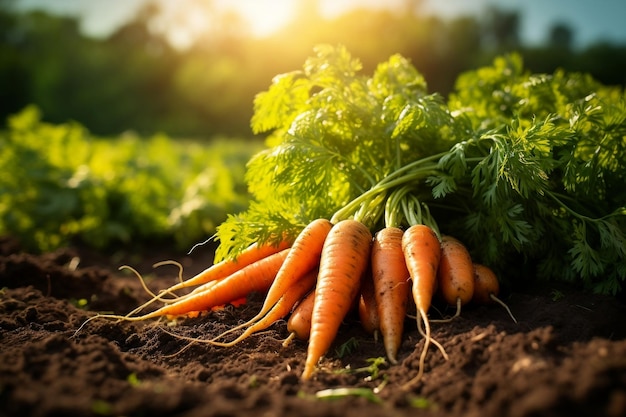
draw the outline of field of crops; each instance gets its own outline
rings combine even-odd
[[[229,215],[247,208],[249,196],[244,180],[245,164],[250,157],[262,147],[262,142],[233,138],[214,138],[206,141],[175,139],[164,135],[143,138],[130,133],[111,138],[94,137],[81,125],[70,122],[58,125],[44,122],[37,107],[29,107],[10,118],[8,131],[0,133],[0,170],[4,173],[0,179],[0,234],[18,237],[24,246],[32,250],[48,251],[72,242],[102,249],[165,240],[178,248],[186,248],[213,235],[217,226]]]

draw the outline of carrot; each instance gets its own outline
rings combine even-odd
[[[438,270],[438,279],[439,289],[446,303],[456,307],[456,313],[452,318],[460,316],[461,307],[471,301],[474,293],[474,266],[469,252],[465,246],[458,240],[450,236],[443,236],[441,240],[441,258]]]
[[[369,273],[364,274],[363,279],[361,283],[360,294],[358,298],[358,312],[361,323],[365,331],[373,335],[375,340],[377,340],[380,327],[380,321],[373,280],[370,270]]]
[[[402,240],[402,246],[407,268],[413,281],[412,290],[413,299],[419,314],[426,313],[430,307],[436,286],[436,278],[441,256],[441,246],[436,234],[430,227],[419,224],[410,227],[404,232]]]
[[[478,304],[489,304],[493,302],[492,295],[498,295],[500,289],[499,282],[495,274],[491,268],[481,264],[476,263],[474,266],[475,271],[474,275],[475,285],[475,291],[473,295],[473,301]]]
[[[244,268],[260,260],[289,248],[291,245],[291,241],[283,239],[277,244],[262,244],[254,243],[232,259],[226,259],[213,265],[194,276],[167,289],[166,292],[173,292],[185,288],[202,284],[227,277]]]
[[[203,343],[223,347],[230,347],[246,339],[253,334],[266,329],[289,313],[293,307],[315,284],[317,276],[317,268],[310,271],[293,285],[287,289],[285,293],[266,315],[248,327],[243,333],[233,340],[229,342],[220,342],[215,340],[222,337],[222,335],[210,340],[179,335],[173,333],[162,329],[165,332],[174,337],[194,343]],[[284,346],[288,345],[288,340],[285,340]]]
[[[287,329],[290,333],[283,343],[284,347],[288,346],[292,339],[296,337],[301,340],[308,340],[311,328],[311,319],[315,295],[315,291],[313,290],[303,299],[298,303],[289,318],[287,324]]]
[[[340,221],[333,226],[326,239],[322,251],[311,322],[311,330],[304,370],[302,376],[303,380],[310,379],[320,358],[326,353],[335,337],[341,323],[355,300],[358,293],[362,274],[365,272],[369,261],[372,236],[368,228],[361,222],[351,219]]]
[[[278,300],[289,287],[302,276],[318,266],[324,242],[328,234],[332,227],[332,223],[326,219],[321,218],[313,221],[303,229],[296,239],[283,265],[279,271],[275,280],[269,290],[259,315],[266,313]]]
[[[283,239],[277,244],[263,244],[255,243],[251,245],[243,251],[237,256],[230,259],[226,259],[213,265],[196,275],[184,281],[182,279],[182,267],[179,263],[172,261],[166,261],[157,263],[153,265],[155,267],[171,263],[178,265],[181,271],[179,274],[180,282],[163,290],[157,295],[152,294],[145,286],[141,277],[136,271],[134,271],[140,279],[145,289],[153,296],[150,300],[134,309],[129,315],[139,312],[155,301],[162,301],[168,303],[179,301],[177,297],[166,299],[162,297],[167,294],[173,294],[175,291],[193,286],[197,286],[191,293],[204,292],[217,281],[221,280],[250,265],[268,256],[279,252],[290,247],[291,243],[288,239]],[[133,269],[125,266],[121,268]]]
[[[402,247],[405,259],[412,281],[412,295],[417,311],[417,322],[418,328],[425,338],[424,346],[420,357],[418,374],[406,384],[408,385],[419,380],[423,374],[425,359],[428,348],[431,341],[430,325],[427,313],[431,305],[437,282],[437,272],[441,257],[441,248],[439,239],[433,229],[425,225],[417,224],[408,228],[404,233],[402,240]],[[425,333],[421,329],[420,318],[424,325]]]
[[[177,316],[195,312],[208,310],[214,307],[223,305],[246,296],[253,292],[267,291],[273,281],[276,274],[287,256],[289,249],[283,249],[282,251],[275,253],[253,263],[208,287],[205,291],[197,292],[184,296],[179,297],[175,302],[166,305],[155,311],[139,316],[126,316],[102,315],[98,317],[109,317],[132,321],[139,321],[164,316]]]
[[[283,318],[293,309],[294,305],[314,287],[317,276],[317,269],[313,269],[303,276],[298,281],[288,288],[279,300],[273,306],[261,319],[256,321],[251,325],[240,335],[235,339],[229,342],[216,342],[215,339],[206,342],[213,345],[225,347],[229,347],[244,340],[253,334],[269,327],[277,321]],[[222,337],[218,336],[216,339]]]
[[[396,356],[401,343],[410,289],[409,284],[410,275],[406,263],[402,246],[403,230],[397,227],[385,227],[376,234],[372,247],[371,261],[376,301],[380,323],[380,330],[382,335],[387,357],[393,365],[398,362]]]
[[[318,266],[324,241],[333,225],[326,219],[320,218],[309,223],[299,234],[295,240],[285,260],[277,274],[275,279],[268,291],[262,307],[258,314],[247,322],[233,328],[218,337],[218,338],[233,331],[249,326],[262,319],[264,315],[268,313],[280,299],[286,291],[305,275]],[[293,304],[289,308],[293,308]]]
[[[495,302],[499,304],[505,308],[512,319],[516,324],[517,322],[510,309],[502,300],[497,297],[500,289],[499,282],[495,273],[489,267],[479,264],[474,264],[474,282],[475,288],[472,301],[478,304],[488,304]]]

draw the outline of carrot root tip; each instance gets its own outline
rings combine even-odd
[[[499,304],[504,308],[505,308],[511,318],[516,324],[518,323],[507,304],[503,302],[503,301],[493,294],[490,294],[490,298],[495,302]]]
[[[292,340],[296,337],[296,333],[295,332],[291,332],[287,338],[282,342],[282,346],[285,347],[287,347],[291,344]]]

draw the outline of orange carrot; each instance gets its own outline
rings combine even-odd
[[[473,301],[479,304],[489,304],[493,302],[491,295],[498,295],[500,289],[499,282],[494,272],[488,267],[478,263],[474,264],[475,271],[474,275],[475,285],[475,291],[473,295]]]
[[[377,340],[380,327],[380,321],[373,280],[370,270],[369,272],[364,274],[361,284],[360,293],[358,300],[358,312],[361,323],[365,331],[373,335],[375,340]]]
[[[514,322],[517,323],[516,319],[513,315],[508,306],[502,300],[497,297],[500,289],[498,279],[495,273],[489,267],[479,264],[474,264],[474,282],[475,288],[472,301],[479,304],[488,304],[495,302],[499,304],[506,309],[508,313]]]
[[[321,218],[310,222],[299,234],[292,245],[286,258],[267,293],[262,307],[255,317],[246,322],[228,330],[215,338],[214,340],[221,338],[232,332],[252,325],[256,322],[263,319],[263,316],[268,313],[280,299],[286,291],[305,275],[319,265],[319,261],[324,241],[333,225],[326,219]]]
[[[296,239],[283,265],[279,271],[274,282],[269,290],[261,310],[258,316],[265,314],[278,300],[289,287],[301,277],[319,265],[320,258],[325,239],[332,227],[332,223],[326,219],[321,218],[313,221],[303,229]]]
[[[318,273],[316,268],[307,273],[285,291],[285,292],[269,311],[261,319],[256,321],[251,325],[240,335],[235,339],[229,342],[216,342],[215,339],[206,342],[218,346],[229,347],[244,340],[253,334],[269,327],[278,320],[286,316],[301,299],[314,287]],[[222,337],[218,336],[216,339]]]
[[[325,354],[331,345],[344,318],[355,300],[359,290],[361,278],[367,267],[370,255],[370,245],[372,238],[370,231],[364,224],[356,220],[350,219],[340,221],[333,226],[325,241],[320,260],[320,265],[315,294],[311,325],[311,330],[304,370],[302,376],[303,380],[310,379],[320,358]]]
[[[387,356],[392,364],[398,363],[396,356],[401,343],[410,289],[409,282],[410,276],[405,259],[402,246],[403,230],[397,227],[386,227],[377,233],[373,242],[371,259],[373,278],[378,315],[380,319],[380,328]]]
[[[419,224],[410,227],[404,232],[402,240],[402,247],[406,262],[407,268],[413,281],[412,292],[413,297],[418,313],[427,312],[430,307],[436,286],[436,278],[441,256],[441,248],[439,240],[432,228]]]
[[[404,232],[402,243],[406,264],[413,282],[412,287],[412,294],[417,310],[417,320],[418,328],[425,338],[424,346],[420,357],[418,374],[406,385],[417,381],[422,377],[426,354],[431,340],[430,326],[427,313],[431,305],[437,282],[436,278],[441,256],[440,242],[433,229],[425,225],[419,224],[410,227]],[[420,318],[425,328],[425,333],[421,330]]]
[[[303,299],[298,303],[289,318],[287,324],[287,329],[290,333],[287,339],[283,342],[283,346],[287,346],[295,336],[296,337],[301,340],[308,340],[311,328],[311,319],[315,295],[315,291],[313,290]]]
[[[261,244],[255,243],[251,245],[235,257],[231,259],[226,259],[213,265],[194,276],[167,289],[166,292],[171,292],[192,286],[195,286],[216,280],[223,279],[248,266],[271,255],[278,253],[291,246],[291,241],[287,240],[282,240],[277,244]]]
[[[465,246],[458,240],[450,236],[443,236],[441,240],[441,258],[438,270],[438,278],[439,288],[445,302],[452,306],[456,306],[456,313],[452,318],[460,316],[461,307],[471,301],[474,293],[474,266],[469,252]]]
[[[126,316],[122,319],[136,321],[165,316],[177,316],[199,311],[205,311],[217,306],[223,305],[246,296],[253,292],[263,292],[268,290],[290,249],[283,249],[282,251],[275,253],[253,263],[212,285],[204,291],[182,296],[172,303],[168,304],[153,312],[133,317]]]
[[[332,227],[332,223],[326,219],[321,218],[313,221],[306,226],[297,237],[292,246],[287,257],[268,292],[260,312],[251,321],[256,321],[269,311],[285,292],[285,291],[304,275],[318,266],[324,242],[328,234]]]
[[[229,342],[220,342],[215,340],[222,337],[222,335],[210,340],[206,339],[178,335],[163,329],[164,332],[182,340],[186,340],[192,343],[201,343],[224,347],[230,347],[244,340],[253,334],[266,329],[289,313],[293,307],[315,284],[317,276],[317,269],[312,270],[291,286],[267,314],[247,328],[243,333],[233,340]],[[286,346],[293,336],[284,341],[283,345]],[[308,315],[310,324],[310,312]],[[217,285],[221,285],[221,281]]]

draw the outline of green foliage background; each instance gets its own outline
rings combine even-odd
[[[84,127],[76,123],[52,124],[43,122],[38,108],[31,106],[9,118],[7,131],[0,134],[0,221],[0,235],[15,235],[27,249],[45,251],[70,243],[81,243],[94,248],[107,249],[117,246],[162,242],[187,250],[195,243],[206,240],[229,213],[237,212],[248,206],[247,188],[244,182],[245,163],[262,145],[235,138],[216,138],[209,144],[194,141],[174,140],[164,135],[143,138],[130,134],[105,139],[92,136]]]
[[[251,136],[249,121],[253,113],[252,102],[256,93],[264,89],[273,76],[299,67],[318,43],[343,44],[360,59],[366,72],[371,73],[380,62],[397,53],[409,59],[426,80],[431,91],[447,95],[459,73],[490,63],[495,56],[514,51],[520,52],[529,71],[552,73],[556,68],[589,73],[606,85],[624,85],[626,81],[626,46],[599,42],[582,49],[574,48],[575,31],[556,25],[551,33],[545,33],[545,44],[529,46],[521,43],[519,34],[522,17],[517,12],[492,8],[486,9],[479,18],[461,17],[450,20],[408,12],[356,9],[328,20],[305,8],[287,28],[264,38],[255,38],[246,30],[245,23],[230,16],[217,16],[222,25],[199,35],[187,49],[174,48],[163,31],[156,30],[162,13],[156,4],[149,5],[107,38],[93,38],[83,35],[78,18],[51,15],[43,12],[20,12],[10,7],[12,0],[0,0],[0,79],[4,80],[0,103],[0,121],[33,103],[41,109],[46,121],[57,123],[76,120],[96,135],[111,136],[131,129],[148,136],[161,131],[173,136],[209,138],[214,135]]]

